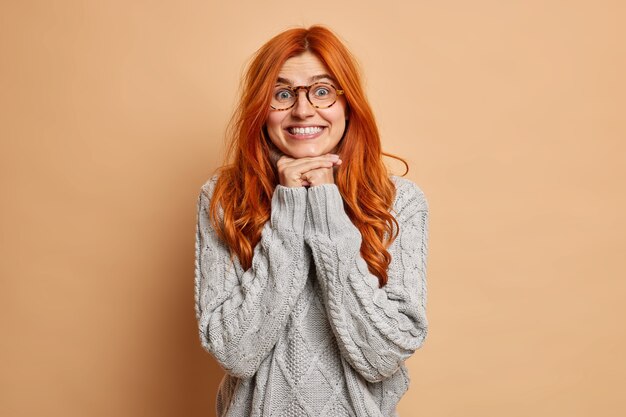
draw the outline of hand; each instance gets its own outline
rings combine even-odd
[[[280,184],[287,187],[292,187],[311,186],[330,183],[334,183],[334,175],[333,168],[341,164],[342,162],[338,155],[332,154],[327,154],[316,157],[309,157],[296,159],[285,155],[281,156],[277,163]]]

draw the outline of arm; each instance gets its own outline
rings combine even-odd
[[[202,188],[198,201],[195,267],[195,306],[202,346],[214,356],[227,372],[236,377],[247,378],[254,375],[263,359],[270,353],[287,322],[288,318],[307,279],[310,258],[306,256],[303,233],[306,204],[306,190],[302,187],[298,188],[276,187],[271,204],[271,219],[264,225],[260,242],[255,246],[251,268],[244,272],[236,256],[232,262],[228,248],[219,240],[210,222],[207,210],[215,183],[215,177]]]
[[[342,198],[335,184],[327,184],[311,187],[308,192],[307,220],[305,226],[305,241],[311,248],[316,267],[317,276],[324,296],[330,322],[343,356],[367,381],[376,382],[391,376],[410,355],[421,346],[427,334],[426,301],[426,266],[428,231],[428,206],[422,191],[411,181],[398,179],[396,200],[394,206],[400,228],[399,235],[389,249],[392,259],[388,269],[388,284],[380,289],[378,278],[370,273],[366,263],[360,255],[362,237],[345,212]]]

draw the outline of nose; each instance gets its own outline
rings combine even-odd
[[[306,95],[307,93],[305,89],[299,89],[297,93],[297,99],[295,104],[292,110],[292,114],[296,117],[301,118],[301,119],[313,116],[315,113],[315,108],[311,104],[308,99]]]

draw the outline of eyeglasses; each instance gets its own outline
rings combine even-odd
[[[275,87],[270,104],[272,109],[278,111],[282,111],[287,110],[293,107],[297,101],[300,88],[305,90],[307,99],[312,106],[319,109],[330,108],[337,100],[338,96],[344,94],[344,90],[336,89],[333,85],[326,83],[316,83],[309,86],[295,86],[279,85]]]

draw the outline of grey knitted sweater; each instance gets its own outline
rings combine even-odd
[[[362,237],[345,212],[341,196],[335,184],[293,188],[277,185],[271,201],[271,218],[264,226],[261,239],[255,248],[251,268],[244,271],[236,257],[231,261],[229,250],[217,237],[210,223],[207,211],[217,177],[213,177],[202,186],[198,201],[195,276],[195,306],[202,346],[216,358],[226,372],[217,395],[217,416],[359,416],[383,417],[396,416],[396,405],[408,388],[409,378],[404,362],[423,342],[427,333],[426,302],[426,268],[428,229],[428,206],[423,192],[412,181],[392,175],[396,190],[393,213],[400,225],[400,234],[388,250],[392,257],[386,286],[379,288],[377,277],[371,274],[360,254]]]

